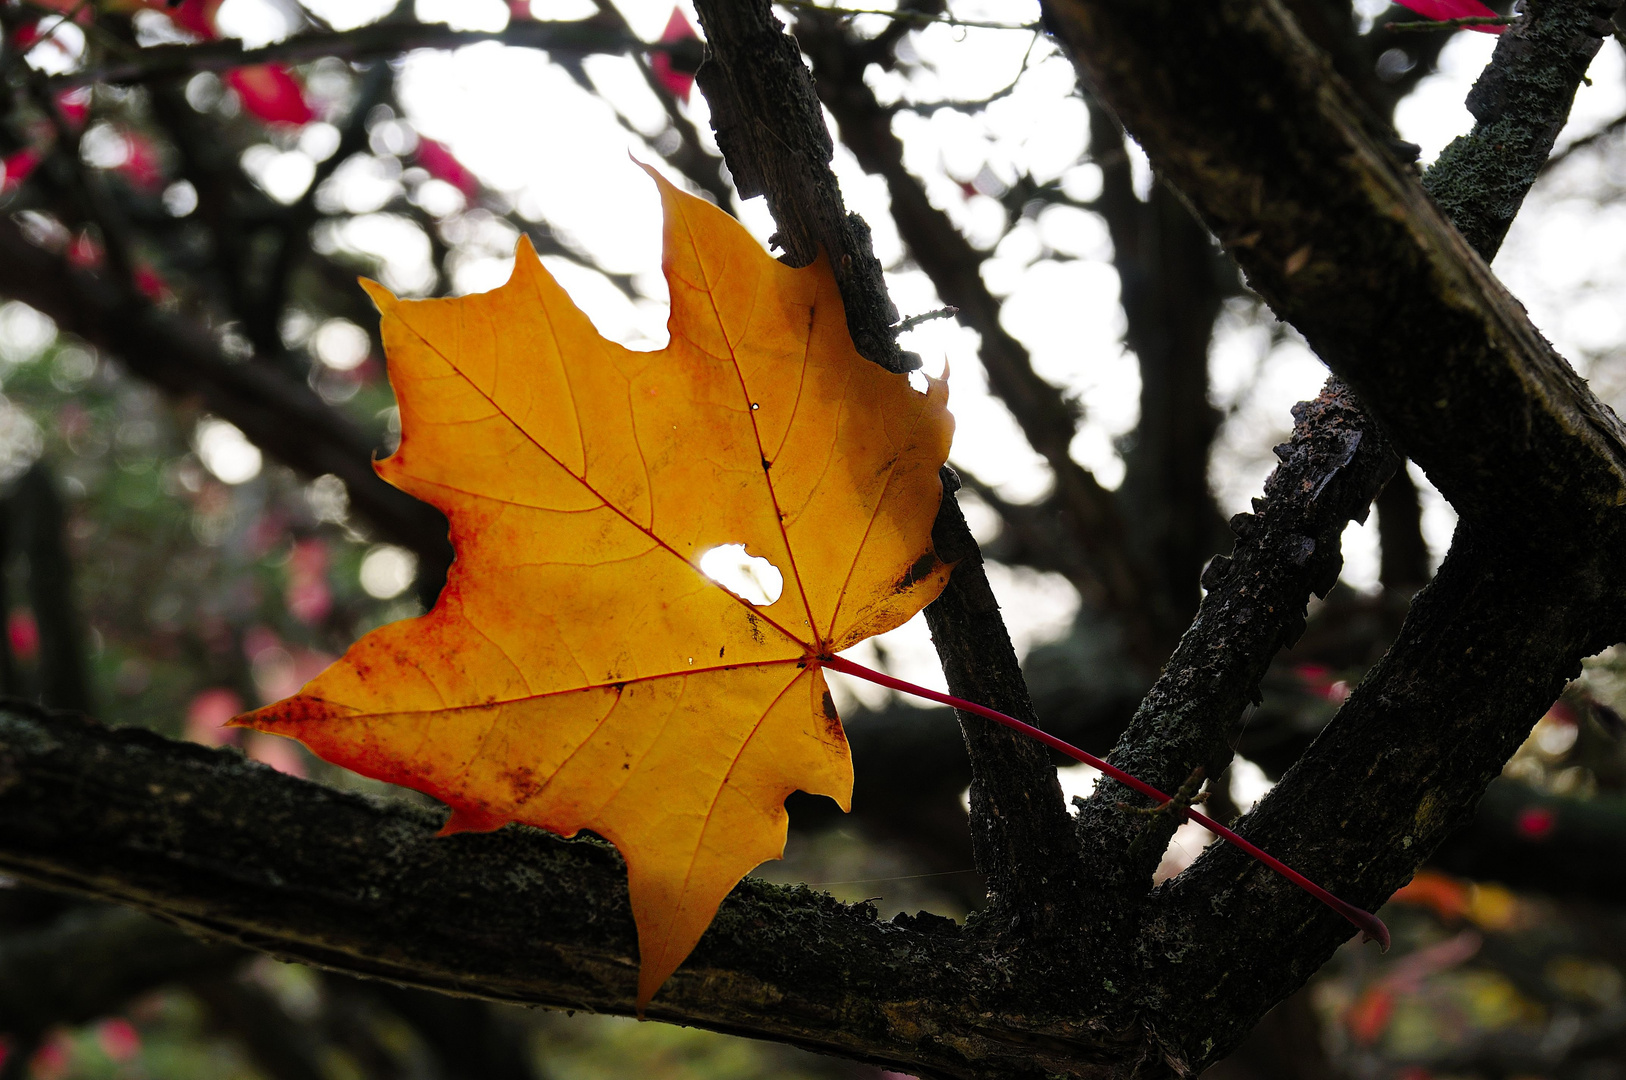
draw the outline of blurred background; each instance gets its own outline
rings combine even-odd
[[[291,694],[366,631],[432,603],[447,560],[442,528],[370,487],[369,456],[390,453],[400,432],[371,306],[354,281],[362,273],[409,297],[481,292],[506,280],[521,233],[607,337],[641,349],[666,343],[657,193],[628,155],[734,212],[766,244],[774,228],[762,202],[736,199],[691,75],[701,56],[693,8],[663,0],[2,0],[0,127],[0,692],[240,752],[278,769],[330,784],[421,800],[323,764],[289,741],[220,728],[235,713]],[[874,0],[872,12],[798,3],[776,7],[814,67],[848,206],[866,217],[902,317],[929,315],[900,338],[935,375],[948,368],[964,502],[1046,726],[1092,751],[1106,752],[1196,608],[1201,566],[1231,545],[1225,522],[1260,492],[1298,400],[1314,396],[1326,373],[1298,336],[1272,318],[1037,27],[1036,2]],[[1387,955],[1350,946],[1211,1075],[1217,1077],[1626,1078],[1626,649],[1593,657],[1494,785],[1475,819],[1384,910],[1397,944]],[[630,1020],[512,1009],[352,980],[204,944],[147,918],[0,881],[0,1078],[506,1078],[874,1076],[879,1070],[768,1044]],[[758,871],[896,911],[963,918],[981,902],[964,815],[969,768],[952,717],[864,683],[838,686],[859,777],[853,815],[797,795],[788,858]],[[1551,162],[1494,267],[1603,400],[1626,405],[1626,35],[1601,50]],[[1450,540],[1455,515],[1413,465],[1344,536],[1345,571],[1237,730],[1238,756],[1207,812],[1226,820],[1245,812],[1305,747],[1387,645]],[[1391,29],[1416,16],[1374,0],[1290,0],[1306,30],[1425,166],[1472,121],[1461,103],[1495,44],[1489,33]],[[906,679],[943,686],[920,619],[853,654]],[[1176,875],[1212,837],[1187,824],[1158,873]],[[238,51],[315,35],[324,43],[233,65]],[[1068,767],[1064,787],[1087,793],[1092,771]]]

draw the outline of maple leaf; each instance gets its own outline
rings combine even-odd
[[[852,763],[819,660],[905,621],[939,594],[949,574],[930,542],[952,430],[943,380],[921,392],[856,353],[828,264],[792,269],[773,260],[732,217],[654,175],[666,210],[664,269],[671,290],[670,345],[658,352],[635,352],[602,339],[521,239],[512,278],[495,292],[449,300],[403,301],[366,282],[382,313],[382,331],[403,425],[399,450],[376,466],[385,480],[447,512],[457,560],[431,613],[373,631],[295,696],[242,717],[236,723],[296,738],[326,760],[434,795],[454,808],[446,833],[523,822],[569,836],[585,828],[613,842],[625,858],[640,947],[640,1010],[698,941],[725,895],[754,865],[782,855],[788,822],[782,802],[796,788],[850,803]],[[700,571],[706,552],[731,543],[771,562],[783,576],[783,594],[758,607]]]

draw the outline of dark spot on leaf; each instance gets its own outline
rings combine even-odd
[[[834,740],[838,739],[845,741],[835,703],[830,692],[827,688],[823,694],[821,703],[826,732],[826,736]]]
[[[898,580],[894,585],[894,592],[901,593],[927,577],[938,567],[939,561],[934,551],[928,551],[918,558]]]
[[[511,790],[516,801],[522,801],[535,793],[538,787],[534,770],[527,766],[515,766],[503,771],[501,775],[503,780]]]
[[[765,458],[761,460],[762,467],[766,471],[771,469],[771,463]]]

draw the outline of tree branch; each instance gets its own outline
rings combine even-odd
[[[765,195],[779,229],[769,243],[784,250],[783,260],[794,267],[813,263],[821,250],[829,254],[846,310],[848,329],[860,354],[891,371],[906,371],[919,367],[919,358],[898,348],[892,328],[900,318],[882,283],[882,268],[873,253],[868,225],[857,214],[848,214],[830,164],[834,150],[813,85],[796,43],[787,35],[767,4],[744,0],[721,0],[696,8],[707,36],[707,59],[695,76],[712,110],[711,123],[741,198]]]
[[[1420,465],[1465,518],[1551,536],[1613,517],[1626,477],[1625,429],[1553,350],[1384,143],[1385,137],[1278,5],[1229,0],[1193,11],[1165,0],[1133,5],[1116,0],[1049,0],[1047,15],[1090,78],[1152,157],[1154,165],[1189,198],[1246,271],[1250,282],[1354,389],[1402,450]],[[1545,5],[1505,34],[1498,56],[1540,70],[1570,71],[1581,53],[1596,51],[1608,6],[1558,2]]]
[[[112,732],[86,721],[25,715],[0,711],[0,866],[11,875],[157,912],[188,928],[284,958],[414,986],[489,999],[631,1015],[635,1011],[636,941],[620,857],[605,843],[561,840],[523,827],[436,839],[441,815],[295,780],[229,753],[166,740],[136,729]],[[1133,1054],[1136,1042],[1101,1021],[1065,980],[1048,986],[1024,978],[1025,960],[990,949],[946,920],[879,922],[869,905],[846,906],[823,894],[747,880],[729,897],[698,949],[649,1006],[648,1017],[779,1040],[918,1073],[971,1078],[1110,1075],[1107,1061]],[[96,797],[82,796],[87,776],[96,777]]]
[[[96,275],[70,267],[64,259],[31,244],[13,219],[0,217],[0,293],[26,302],[53,318],[58,326],[117,356],[130,370],[175,397],[199,400],[203,407],[234,424],[266,452],[306,475],[334,474],[346,483],[352,506],[386,537],[419,553],[430,573],[451,563],[444,519],[437,511],[384,483],[370,467],[373,450],[369,440],[308,388],[254,363],[231,363],[212,339],[196,327]]]
[[[897,318],[861,217],[847,213],[829,162],[834,151],[810,74],[765,0],[704,0],[696,7],[708,35],[709,56],[696,78],[712,107],[717,138],[742,196],[766,194],[788,262],[809,263],[822,247],[834,265],[854,340],[862,354],[897,371],[907,358],[897,348],[890,328]],[[1058,928],[1076,923],[1078,852],[1049,755],[976,716],[958,715],[972,758],[972,835],[979,868],[989,877],[990,927]],[[947,587],[927,616],[950,689],[957,694],[1028,721],[1034,718],[1031,702],[975,543],[952,495],[959,482],[945,469],[945,493],[933,537],[941,558],[959,561]]]
[[[1626,529],[1622,426],[1546,344],[1468,246],[1385,151],[1368,121],[1277,6],[1218,3],[1197,13],[1160,3],[1128,9],[1114,0],[1058,0],[1046,9],[1079,59],[1163,172],[1186,191],[1278,312],[1299,326],[1331,367],[1374,396],[1366,402],[1461,510],[1464,524],[1440,577],[1417,598],[1400,638],[1313,746],[1245,823],[1248,836],[1355,903],[1379,903],[1459,821],[1586,655],[1619,636],[1626,576],[1611,556]],[[1243,942],[1218,983],[1248,990],[1228,997],[1228,1020],[1204,1006],[1158,1032],[1172,1057],[1198,1070],[1318,967],[1348,932],[1226,852],[1212,851],[1157,896],[1144,972],[1148,986],[1191,958],[1195,942],[1222,931]],[[1557,129],[1602,28],[1596,4],[1547,4],[1506,35],[1480,94],[1487,124],[1506,120],[1493,103],[1517,97],[1532,130]],[[1466,192],[1480,169],[1499,200],[1457,202],[1465,226],[1488,249],[1501,240],[1497,222],[1522,195],[1496,178],[1535,173],[1551,142],[1510,136],[1507,160],[1472,145],[1458,151],[1440,186]],[[1167,78],[1143,79],[1151,49]],[[1238,1000],[1257,994],[1256,1011],[1239,1019]],[[1547,94],[1525,93],[1546,72]]]
[[[1477,122],[1470,133],[1452,140],[1423,178],[1423,185],[1473,248],[1487,258],[1499,247],[1530,188],[1546,165],[1558,135],[1567,120],[1576,91],[1609,28],[1618,0],[1593,0],[1589,2],[1530,10],[1512,31],[1501,35],[1492,59],[1468,95],[1466,106]]]
[[[454,30],[446,24],[384,21],[339,33],[301,33],[258,48],[246,48],[241,41],[229,39],[199,44],[163,44],[140,49],[128,58],[52,78],[49,83],[56,89],[96,83],[128,84],[158,81],[205,71],[220,71],[263,63],[294,64],[330,56],[350,61],[390,58],[418,48],[451,49],[492,41],[515,47],[535,48],[566,55],[665,51],[696,65],[700,60],[700,42],[646,43],[623,28],[595,16],[575,21],[541,21],[515,18],[503,31]]]
[[[1352,903],[1374,907],[1408,879],[1422,858],[1471,815],[1473,805],[1569,678],[1579,672],[1579,658],[1608,643],[1596,629],[1606,621],[1591,583],[1603,554],[1555,560],[1539,545],[1510,552],[1483,541],[1471,527],[1462,530],[1434,582],[1418,595],[1401,636],[1314,743],[1238,830]],[[1158,1032],[1197,1070],[1208,1058],[1200,1047],[1229,1047],[1275,1002],[1301,985],[1349,935],[1336,917],[1248,861],[1211,848],[1184,874],[1155,894],[1145,972],[1150,986],[1192,958],[1198,944],[1223,933],[1232,946],[1224,972],[1215,974],[1225,1007],[1199,1006]]]
[[[1000,302],[989,292],[979,272],[983,259],[942,211],[931,205],[921,184],[904,168],[902,143],[891,131],[892,111],[882,107],[861,73],[872,52],[851,40],[834,17],[806,9],[797,16],[797,40],[812,58],[818,95],[838,123],[842,138],[865,170],[886,180],[898,233],[945,302],[959,309],[959,318],[980,335],[979,355],[994,393],[1008,406],[1028,441],[1044,457],[1055,475],[1056,491],[1050,502],[1060,513],[1080,557],[1075,583],[1090,602],[1109,611],[1122,623],[1132,655],[1143,668],[1153,671],[1166,654],[1166,639],[1151,622],[1145,575],[1130,554],[1125,523],[1113,496],[1069,456],[1076,430],[1077,406],[1033,370],[1028,351],[999,324]]]
[[[1365,520],[1371,503],[1399,461],[1347,389],[1332,379],[1316,400],[1295,406],[1293,438],[1275,449],[1282,462],[1266,481],[1263,499],[1254,499],[1255,514],[1238,514],[1230,524],[1238,539],[1230,556],[1216,556],[1202,576],[1207,593],[1192,624],[1111,754],[1110,762],[1154,786],[1174,791],[1199,769],[1215,777],[1230,763],[1230,739],[1246,704],[1260,700],[1259,682],[1280,648],[1294,644],[1304,629],[1304,607],[1311,592],[1324,597],[1336,582],[1342,566],[1339,538],[1350,520]],[[1158,817],[1123,813],[1123,804],[1152,805],[1115,782],[1103,779],[1078,817],[1093,889],[1130,896],[1143,895],[1178,821],[1171,814]]]

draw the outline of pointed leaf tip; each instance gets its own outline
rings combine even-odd
[[[368,278],[360,277],[358,283],[371,299],[381,314],[387,314],[392,311],[399,301],[397,297],[389,290],[378,282]]]

